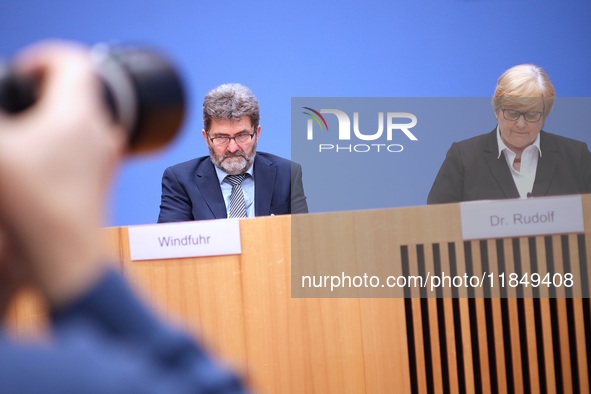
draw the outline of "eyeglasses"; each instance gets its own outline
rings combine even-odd
[[[233,140],[238,144],[244,144],[248,142],[253,138],[256,133],[254,132],[251,134],[245,133],[239,134],[233,137],[225,136],[221,136],[217,137],[209,138],[213,145],[220,146],[224,146],[228,145],[231,140]]]
[[[543,112],[532,111],[528,112],[521,112],[516,110],[508,109],[502,109],[503,117],[507,120],[514,121],[518,121],[519,117],[523,115],[525,121],[532,123],[536,122],[540,120],[543,114]]]

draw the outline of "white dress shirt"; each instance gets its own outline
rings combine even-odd
[[[536,175],[538,161],[542,154],[540,148],[540,135],[537,136],[534,142],[530,146],[526,147],[522,153],[521,158],[520,169],[516,170],[513,165],[513,163],[516,157],[516,154],[506,146],[501,137],[499,129],[497,125],[497,139],[499,151],[498,154],[498,159],[504,152],[504,156],[511,171],[512,176],[518,191],[521,198],[527,198],[532,191]]]

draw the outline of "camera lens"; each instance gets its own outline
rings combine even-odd
[[[124,127],[128,134],[128,149],[130,153],[148,152],[159,148],[170,142],[182,125],[185,111],[185,95],[182,82],[178,73],[169,60],[157,51],[142,47],[97,45],[90,50],[97,74],[102,82],[105,102],[115,121]],[[35,103],[36,87],[34,81],[12,72],[7,65],[0,65],[0,109],[13,114],[23,111]]]
[[[14,114],[23,111],[32,105],[35,100],[35,87],[34,82],[30,79],[11,72],[8,64],[0,61],[0,109],[9,114]]]

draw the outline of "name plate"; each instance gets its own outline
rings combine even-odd
[[[185,222],[138,226],[132,226],[128,228],[131,260],[151,260],[237,254],[241,254],[240,228],[238,219]]]
[[[583,232],[584,228],[582,200],[581,196],[565,196],[561,197],[551,197],[505,200],[464,202],[460,204],[462,232],[463,240],[494,238],[514,237]]]

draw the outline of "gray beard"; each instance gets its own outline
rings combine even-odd
[[[238,175],[244,173],[249,170],[253,163],[256,153],[256,145],[255,145],[250,156],[241,151],[236,152],[232,154],[226,153],[221,156],[216,156],[210,147],[210,158],[214,165],[218,168],[230,175]]]

